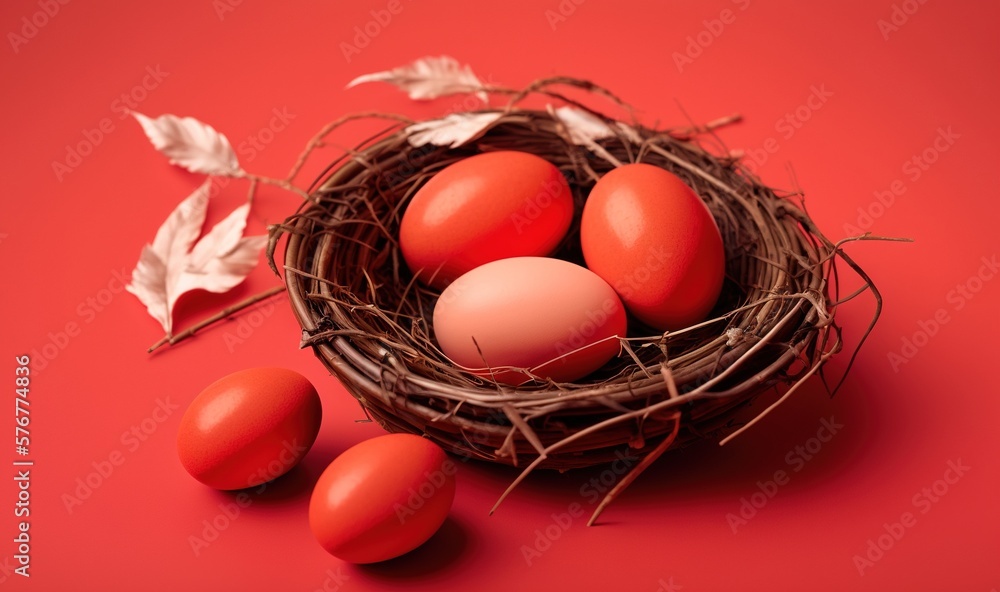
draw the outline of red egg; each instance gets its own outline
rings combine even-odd
[[[315,441],[320,425],[322,412],[320,399],[313,385],[303,376],[293,371],[281,368],[253,368],[227,375],[205,388],[192,402],[181,419],[178,437],[178,452],[182,465],[197,480],[215,489],[232,490],[255,486],[273,479],[287,472],[301,460]]]
[[[364,441],[346,450],[330,464],[320,477],[314,489],[309,505],[309,521],[311,529],[322,547],[337,558],[353,563],[373,563],[393,558],[413,550],[425,542],[438,530],[448,516],[454,498],[457,467],[438,445],[425,438],[410,434],[390,434]]]
[[[407,264],[422,282],[441,289],[464,273],[484,263],[508,257],[549,255],[565,236],[573,218],[573,199],[567,181],[557,167],[536,155],[513,151],[499,151],[480,154],[460,160],[438,172],[416,192],[404,213],[399,231],[400,248]]]
[[[705,319],[720,295],[725,272],[725,255],[720,232],[709,210],[690,187],[674,174],[650,164],[628,164],[608,172],[594,186],[585,204],[581,224],[581,242],[587,266],[615,288],[627,308],[641,321],[659,330],[677,330]]]
[[[521,385],[536,376],[562,382],[577,380],[599,369],[622,349],[618,337],[626,337],[626,312],[616,293],[605,281],[584,267],[560,259],[537,257],[518,257],[495,261],[479,267],[458,278],[439,297],[433,313],[433,326],[438,344],[452,361],[476,374],[510,385]]]

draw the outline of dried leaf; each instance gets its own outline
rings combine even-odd
[[[191,117],[181,118],[167,113],[154,119],[137,112],[132,112],[155,148],[169,158],[171,163],[185,168],[191,172],[225,176],[241,176],[245,174],[239,165],[237,157],[228,139],[210,126]]]
[[[614,122],[615,129],[609,123],[589,112],[571,106],[565,106],[548,110],[563,123],[569,132],[570,138],[574,144],[586,146],[600,139],[616,136],[615,128],[636,143],[641,143],[642,139],[633,127],[621,122]]]
[[[428,144],[443,146],[457,147],[478,136],[503,115],[499,112],[493,113],[453,113],[443,118],[421,122],[408,126],[405,130],[409,135],[407,139],[412,146],[419,147]]]
[[[389,70],[359,76],[350,82],[346,88],[350,88],[360,84],[376,81],[388,82],[407,92],[410,98],[416,100],[428,100],[448,95],[475,93],[485,104],[488,99],[484,84],[472,71],[468,65],[463,66],[454,58],[447,56],[425,57],[415,61],[410,64]]]
[[[266,236],[242,237],[251,204],[245,204],[237,208],[196,242],[205,220],[211,182],[209,178],[172,212],[158,230],[153,242],[144,247],[127,289],[146,305],[150,315],[161,323],[168,335],[172,335],[172,317],[174,305],[182,295],[193,290],[200,289],[215,293],[225,292],[242,282],[257,264],[260,252],[268,241]]]

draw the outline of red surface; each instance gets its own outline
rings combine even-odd
[[[15,0],[0,7],[4,32],[27,35],[2,49],[4,134],[0,149],[7,185],[0,215],[0,274],[4,279],[0,371],[8,376],[0,510],[0,577],[9,589],[54,590],[443,590],[992,590],[1000,587],[995,355],[998,324],[997,89],[999,8],[986,2],[847,1],[572,2],[318,2],[299,4],[200,0],[169,3],[70,2],[46,19],[47,0]],[[876,280],[886,301],[884,315],[840,393],[830,400],[816,382],[730,446],[705,446],[664,457],[589,529],[584,522],[614,470],[537,475],[521,486],[491,518],[486,512],[515,472],[470,462],[460,465],[455,506],[441,533],[413,554],[381,566],[351,567],[328,555],[308,532],[307,507],[311,487],[329,460],[352,444],[380,433],[308,351],[298,351],[299,331],[285,300],[278,299],[173,349],[146,354],[161,329],[120,283],[159,224],[200,179],[169,166],[123,114],[126,100],[147,114],[194,115],[227,134],[250,171],[280,177],[316,130],[346,113],[377,109],[425,117],[464,107],[458,98],[417,106],[389,86],[342,87],[355,76],[444,52],[472,65],[485,79],[516,86],[557,72],[594,79],[638,107],[642,121],[675,125],[741,112],[745,122],[719,132],[728,147],[745,149],[765,179],[781,187],[801,186],[815,221],[834,239],[862,230],[916,239],[914,244],[861,243],[848,250]],[[289,367],[309,377],[320,389],[325,416],[319,439],[301,467],[247,500],[207,489],[185,473],[176,456],[175,437],[182,410],[207,384],[234,370],[263,365]],[[31,389],[30,581],[13,574],[16,488],[13,435],[15,355],[34,353]],[[179,312],[182,325],[276,282],[263,266],[234,295],[186,299]],[[296,197],[266,188],[255,203],[251,231],[281,219],[296,207]],[[865,297],[839,311],[846,338],[854,344],[866,324],[873,301]],[[246,187],[234,182],[210,205],[210,224],[242,201]],[[853,558],[881,536],[887,551],[860,575]],[[727,515],[740,513],[742,499],[763,505],[734,533]],[[345,130],[335,141],[350,147],[368,131],[362,124]],[[195,557],[189,537],[216,537]],[[57,179],[53,161],[77,165]],[[154,411],[165,402],[181,406],[166,417]],[[343,55],[356,38],[364,47]]]

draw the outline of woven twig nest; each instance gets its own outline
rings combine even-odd
[[[729,155],[717,156],[704,149],[702,139],[711,139],[710,126],[665,131],[619,123],[570,100],[572,108],[607,127],[599,139],[580,138],[554,109],[520,108],[524,98],[538,95],[566,103],[566,97],[549,89],[555,83],[574,85],[606,97],[610,94],[587,83],[561,78],[540,82],[514,95],[506,109],[475,112],[498,117],[482,134],[458,147],[413,144],[414,127],[404,118],[389,117],[391,127],[330,165],[309,191],[314,200],[272,230],[271,258],[277,237],[287,234],[284,273],[291,304],[303,330],[303,340],[360,403],[370,417],[389,431],[422,433],[456,454],[526,468],[568,469],[608,462],[620,454],[645,457],[639,471],[666,449],[702,438],[722,438],[752,418],[745,410],[756,395],[776,385],[797,385],[819,371],[828,358],[842,348],[836,323],[836,261],[839,257],[867,279],[842,251],[821,234],[794,198],[765,186]],[[710,209],[722,233],[726,251],[726,279],[722,296],[708,320],[683,330],[659,333],[634,323],[620,355],[595,374],[575,384],[536,383],[514,388],[497,384],[454,366],[434,344],[430,320],[438,293],[415,282],[402,259],[397,241],[400,219],[409,199],[437,170],[468,156],[493,150],[517,150],[535,153],[557,166],[566,176],[574,193],[578,214],[558,257],[582,263],[577,234],[580,211],[595,180],[622,162],[647,162],[675,173],[697,192]]]

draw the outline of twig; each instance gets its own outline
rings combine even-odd
[[[728,126],[742,121],[742,114],[735,113],[730,115],[721,117],[704,124],[693,124],[685,128],[680,128],[672,131],[684,138],[689,139],[694,136],[709,133],[719,128]]]
[[[680,425],[680,412],[673,414],[674,425],[672,431],[659,443],[655,449],[648,454],[606,494],[587,522],[587,526],[592,526],[607,507],[634,481],[673,444],[679,431]]]
[[[276,186],[298,195],[307,201],[314,201],[314,198],[303,190],[284,179],[276,179],[250,174],[248,174],[244,177],[254,182],[260,182]]]
[[[411,119],[400,115],[394,115],[375,112],[366,112],[348,115],[340,118],[324,126],[310,141],[294,163],[286,179],[289,182],[293,181],[307,161],[314,150],[324,145],[326,136],[336,129],[348,122],[361,119],[379,118],[392,120],[402,124],[410,124],[414,122]]]
[[[147,349],[147,353],[151,353],[165,344],[173,345],[190,337],[202,329],[228,317],[256,303],[285,291],[285,286],[282,284],[250,297],[219,312],[193,325],[181,332],[172,336],[166,335]]]
[[[681,416],[680,411],[675,411],[672,415],[673,427],[670,433],[648,454],[620,481],[609,491],[592,514],[587,525],[592,526],[603,512],[605,508],[609,505],[636,479],[672,445],[678,435],[681,423]],[[661,373],[671,399],[679,398],[679,393],[672,372],[665,361],[661,366]]]

